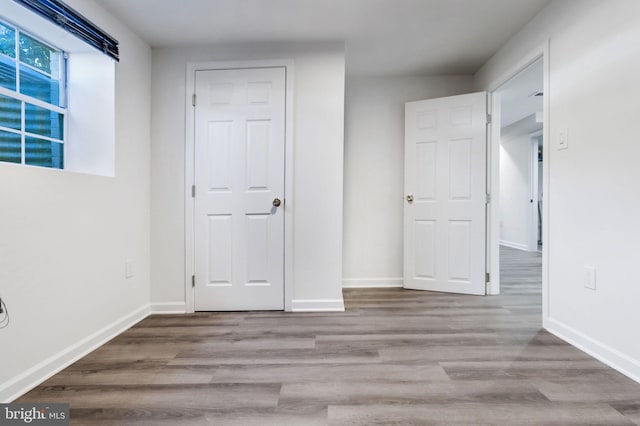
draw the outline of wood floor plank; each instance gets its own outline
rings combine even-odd
[[[225,383],[229,382],[242,383],[288,383],[324,381],[328,379],[343,381],[352,381],[366,376],[369,380],[382,382],[389,381],[402,381],[406,382],[421,381],[450,381],[449,377],[440,366],[434,363],[417,365],[403,365],[395,363],[388,364],[338,364],[316,365],[272,365],[228,366],[217,367],[212,370],[212,383]]]
[[[263,350],[274,349],[311,349],[315,347],[315,340],[314,336],[268,336],[263,333],[261,334],[253,334],[242,337],[235,335],[231,338],[227,338],[221,337],[217,339],[210,339],[190,346],[182,349],[176,356],[189,358],[212,357],[221,352],[225,352],[234,351],[239,352]]]
[[[636,399],[631,401],[611,403],[612,407],[616,409],[619,412],[624,415],[637,425],[640,425],[640,399]]]
[[[445,360],[454,361],[476,361],[481,362],[491,359],[497,361],[510,361],[514,360],[527,361],[585,360],[590,359],[588,355],[572,347],[564,346],[530,346],[524,349],[519,345],[515,344],[489,345],[432,345],[428,347],[420,348],[413,345],[384,348],[379,350],[381,361],[407,361],[414,360],[437,361]]]
[[[335,348],[325,349],[316,347],[311,349],[262,350],[242,352],[232,350],[225,352],[216,352],[215,356],[199,357],[200,358],[177,357],[167,363],[171,366],[176,365],[246,365],[267,364],[271,365],[284,364],[364,364],[380,362],[379,352],[375,350],[367,350],[347,348]]]
[[[151,316],[23,396],[18,402],[65,402],[71,405],[72,425],[261,425],[367,425],[384,424],[611,425],[640,424],[640,386],[541,328],[541,254],[502,248],[502,287],[500,296],[482,297],[397,289],[344,289],[346,313],[233,312]]]
[[[536,383],[536,387],[546,396],[552,401],[573,402],[617,402],[640,401],[640,391],[637,384],[630,379],[624,376],[615,377],[614,374],[608,374],[596,383],[590,377],[584,376],[567,378],[563,377],[555,377],[540,381]]]
[[[51,403],[59,403],[70,402],[72,408],[131,408],[153,410],[157,408],[165,409],[171,407],[179,409],[224,408],[253,408],[276,407],[278,402],[281,384],[237,384],[226,383],[220,384],[128,385],[77,385],[40,387],[20,399],[20,401],[29,402],[45,401]]]
[[[483,402],[487,403],[496,402],[502,403],[509,402],[548,402],[547,398],[533,385],[522,381],[512,380],[499,383],[474,381],[462,382],[409,382],[398,381],[381,384],[375,381],[351,381],[346,383],[342,381],[324,382],[311,382],[283,384],[279,403],[279,407],[300,405],[304,403],[308,405],[319,404],[326,406],[333,405],[367,405],[402,404],[407,405],[416,404],[462,402]]]
[[[329,406],[328,416],[330,425],[348,425],[353,426],[386,425],[390,424],[401,425],[545,425],[553,426],[564,425],[601,425],[605,426],[634,425],[630,420],[607,404],[563,404],[528,402],[507,404],[493,403],[488,404],[470,403],[428,404],[413,405],[408,409],[403,405],[345,405]]]
[[[608,367],[596,360],[573,360],[569,361],[559,360],[529,361],[460,361],[452,362],[448,361],[439,363],[453,380],[498,380],[506,378],[536,378],[579,377],[592,376],[596,382],[598,376],[608,377],[612,374]]]

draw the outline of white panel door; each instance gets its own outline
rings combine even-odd
[[[487,94],[479,93],[405,103],[405,183],[404,226],[404,287],[411,289],[485,295],[486,211],[486,112]]]
[[[197,71],[195,79],[197,105],[195,109],[195,180],[196,190],[194,214],[195,311],[260,310],[284,310],[284,210],[285,106],[285,68],[271,68]]]

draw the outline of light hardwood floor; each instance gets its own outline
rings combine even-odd
[[[482,424],[613,425],[640,424],[640,385],[632,381],[541,329],[540,255],[503,248],[502,296],[491,297],[464,296],[395,289],[344,290],[346,313],[210,313],[150,317],[25,395],[19,401],[70,402],[72,424],[131,425],[262,425]]]

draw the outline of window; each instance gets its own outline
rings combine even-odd
[[[0,21],[0,161],[61,169],[64,168],[64,154],[66,103],[66,82],[65,78],[66,62],[64,52],[49,45],[5,21]]]
[[[67,172],[115,177],[115,153],[116,133],[115,120],[116,70],[118,47],[117,41],[59,0],[0,0],[0,169],[7,168],[11,163],[63,169]],[[93,35],[104,42],[99,49],[82,35]],[[23,174],[25,167],[14,172]]]

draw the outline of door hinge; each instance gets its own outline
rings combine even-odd
[[[485,281],[488,285],[490,282],[490,273],[486,272],[488,273],[485,273]]]
[[[191,194],[192,192],[192,198],[195,198],[196,192],[196,186],[194,185],[192,185],[192,189]]]
[[[487,114],[486,121],[487,124],[491,124],[492,122],[492,116],[491,114]]]
[[[486,196],[486,200],[485,204],[487,204],[487,205],[491,203],[491,194],[487,193]]]
[[[195,275],[192,275],[192,287],[195,287]]]
[[[196,104],[196,95],[195,92],[192,96],[192,106],[194,106],[195,108]]]

